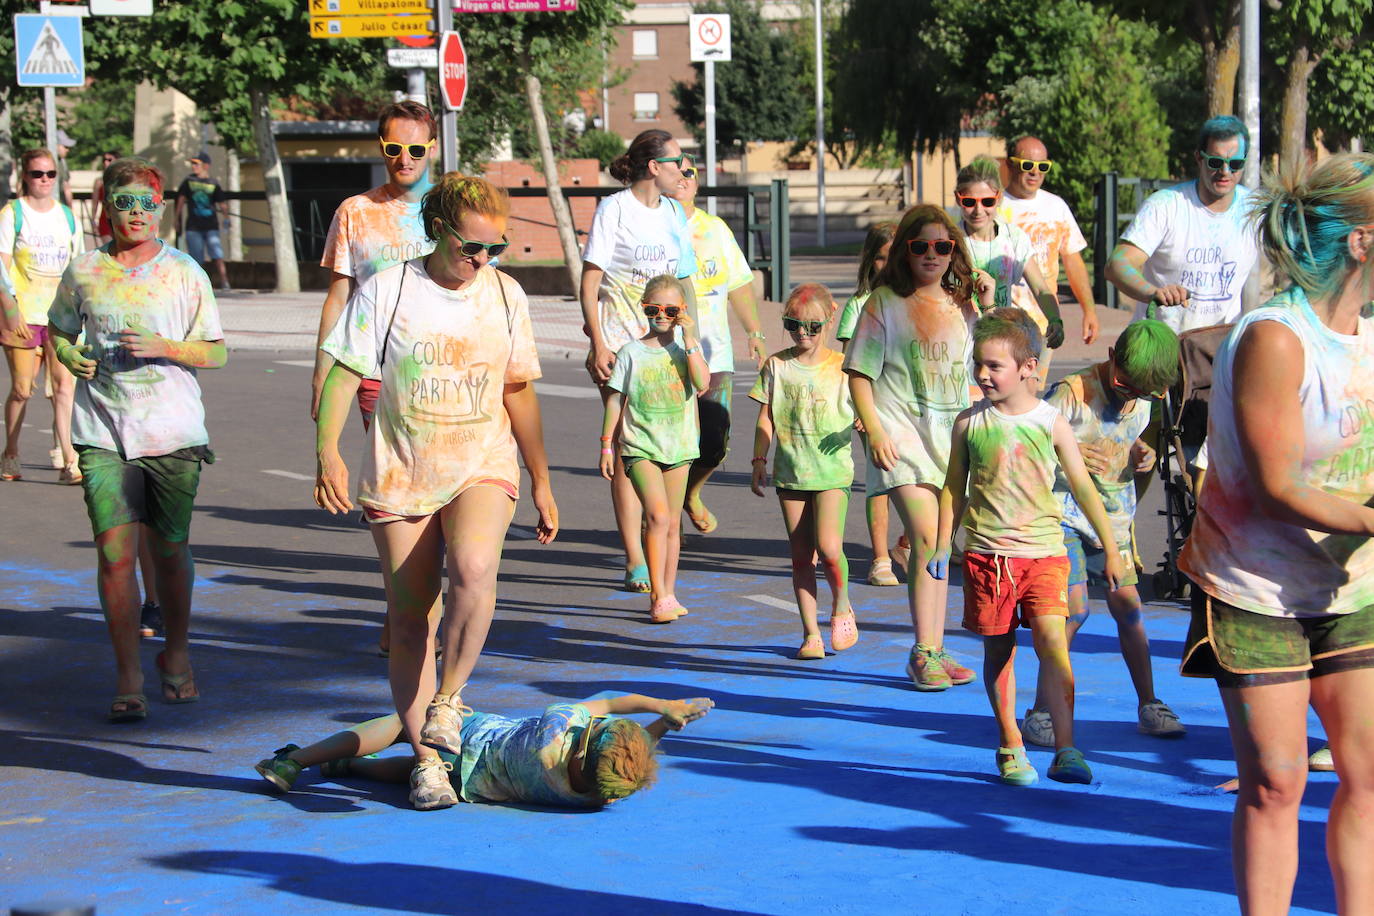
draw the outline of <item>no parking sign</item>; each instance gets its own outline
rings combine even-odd
[[[689,33],[690,60],[694,62],[711,62],[731,61],[730,16],[725,14],[713,14],[694,14],[690,16]]]

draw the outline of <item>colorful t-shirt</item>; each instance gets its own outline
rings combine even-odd
[[[1046,400],[1061,412],[1071,427],[1079,444],[1091,446],[1105,454],[1108,468],[1103,474],[1090,474],[1103,503],[1118,547],[1123,548],[1131,544],[1131,530],[1137,505],[1134,469],[1130,460],[1130,450],[1150,422],[1149,402],[1134,398],[1129,411],[1121,412],[1121,405],[1104,389],[1097,366],[1091,366],[1066,377],[1054,385]],[[1076,501],[1061,468],[1056,471],[1055,490],[1061,504],[1065,524],[1075,530],[1086,543],[1101,548],[1100,540]]]
[[[1034,254],[1030,239],[1025,232],[998,219],[994,222],[995,236],[991,241],[979,239],[970,234],[965,235],[964,240],[973,266],[988,273],[997,282],[993,303],[980,303],[984,310],[1012,305],[1012,289],[1022,281],[1026,266]],[[1044,314],[1037,306],[1032,315],[1039,323]]]
[[[1308,617],[1352,613],[1374,604],[1374,541],[1365,536],[1329,534],[1304,528],[1264,515],[1245,461],[1235,419],[1234,359],[1240,341],[1253,325],[1264,320],[1281,323],[1299,338],[1303,351],[1303,377],[1298,393],[1301,406],[1304,447],[1297,470],[1298,481],[1356,505],[1369,505],[1374,487],[1374,319],[1360,317],[1355,335],[1339,335],[1319,321],[1302,289],[1293,287],[1241,318],[1219,350],[1214,363],[1207,443],[1216,460],[1210,461],[1191,534],[1180,557],[1179,568],[1210,595],[1230,605],[1267,616]]]
[[[656,208],[645,207],[628,188],[605,198],[598,204],[583,254],[583,260],[604,270],[599,292],[601,330],[606,346],[613,352],[646,335],[649,326],[639,307],[646,283],[655,276],[669,274],[684,280],[697,272],[691,229],[679,203],[663,196]]]
[[[219,227],[217,205],[227,200],[224,192],[217,181],[208,177],[187,176],[177,189],[176,197],[187,201],[186,230],[200,232],[217,231]]]
[[[391,266],[425,256],[434,251],[435,243],[427,238],[421,217],[421,203],[407,201],[403,195],[395,195],[384,185],[344,200],[335,212],[325,243],[320,266],[342,275],[351,277],[359,286],[373,275]]]
[[[365,376],[377,375],[382,383],[360,478],[359,502],[370,508],[399,516],[423,516],[439,511],[469,486],[481,482],[497,483],[513,495],[518,493],[517,449],[503,401],[504,385],[533,381],[541,375],[524,291],[515,280],[486,265],[465,289],[449,290],[432,281],[425,270],[423,257],[378,273],[358,287],[322,348],[347,368]]]
[[[971,334],[972,310],[959,307],[948,295],[935,300],[914,295],[906,300],[885,286],[873,292],[862,311],[844,360],[844,370],[871,378],[876,411],[884,429],[898,452],[898,464],[890,471],[875,466],[869,449],[866,482],[872,496],[908,484],[944,485],[954,420],[969,404],[969,369],[972,350]]]
[[[1042,188],[1032,198],[1019,198],[1006,191],[1003,196],[1003,205],[999,214],[1007,223],[1025,232],[1029,238],[1042,276],[1052,291],[1057,291],[1061,254],[1081,252],[1088,245],[1076,220],[1066,202],[1059,196]],[[1012,290],[1012,304],[1025,309],[1044,330],[1047,322],[1027,283],[1023,279]]]
[[[695,391],[691,382],[686,351],[676,343],[664,347],[650,346],[638,339],[619,348],[607,387],[623,394],[620,447],[622,458],[639,457],[670,465],[699,458],[699,425]]]
[[[847,300],[841,311],[836,327],[836,339],[843,342],[852,339],[861,312],[871,293],[871,292],[856,293]]]
[[[570,784],[567,767],[585,728],[591,727],[593,720],[587,707],[581,704],[554,704],[547,707],[541,716],[513,719],[491,713],[477,713],[465,720],[462,727],[462,756],[458,767],[449,778],[462,799],[469,802],[515,802],[574,807],[601,807],[601,798],[594,793],[577,793]]]
[[[15,232],[15,200],[0,207],[0,251],[12,254],[13,262],[10,272],[10,283],[26,324],[46,324],[48,311],[56,295],[63,274],[74,257],[83,251],[83,240],[81,231],[73,232],[74,219],[64,206],[56,202],[47,212],[39,212],[19,198],[16,205],[22,208],[19,233]]]
[[[149,359],[132,356],[119,342],[119,332],[138,324],[172,341],[215,341],[224,339],[216,303],[207,274],[190,256],[164,244],[158,254],[140,266],[126,268],[100,248],[76,257],[64,274],[47,319],[62,332],[74,335],[84,330],[90,358],[99,363],[93,380],[78,379],[72,418],[72,442],[119,452],[127,459],[166,455],[181,449],[209,444],[196,370],[165,359]]]
[[[968,499],[964,522],[966,551],[1010,557],[1039,558],[1064,555],[1060,502],[1053,491],[1059,463],[1053,440],[1054,427],[1061,417],[1057,408],[1041,400],[1029,413],[1008,416],[985,399],[969,409],[966,438],[968,458]]]
[[[1216,213],[1205,206],[1199,198],[1195,179],[1151,194],[1120,238],[1139,248],[1148,256],[1142,274],[1152,286],[1179,285],[1189,290],[1189,306],[1158,308],[1156,317],[1178,332],[1234,322],[1242,312],[1242,293],[1248,277],[1258,260],[1258,233],[1248,222],[1250,190],[1238,185],[1229,209]],[[1148,303],[1137,303],[1134,318],[1146,318]]]
[[[688,219],[698,271],[692,277],[697,302],[698,335],[710,373],[734,372],[733,347],[729,318],[728,292],[752,283],[753,274],[728,225],[721,219],[697,207]]]
[[[854,467],[851,446],[854,415],[848,387],[848,377],[843,369],[844,355],[831,349],[817,365],[808,366],[800,362],[791,347],[770,357],[764,364],[750,394],[751,398],[770,407],[776,445],[773,474],[774,487],[791,490],[816,491],[849,487],[853,483]]]

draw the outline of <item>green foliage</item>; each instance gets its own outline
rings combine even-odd
[[[575,149],[576,155],[582,158],[590,158],[598,160],[602,169],[608,168],[611,162],[625,151],[626,143],[619,135],[599,129],[588,129],[579,139]]]
[[[1361,41],[1350,48],[1333,52],[1314,72],[1309,88],[1310,97],[1309,127],[1322,132],[1325,146],[1349,148],[1351,138],[1364,138],[1366,143],[1374,143],[1374,47]]]
[[[716,97],[716,141],[721,148],[748,141],[785,141],[811,130],[800,126],[809,111],[814,120],[814,68],[808,59],[807,44],[791,24],[764,21],[757,0],[708,0],[694,6],[695,13],[721,12],[731,16],[732,61],[715,67]],[[698,142],[704,142],[704,64],[694,62],[695,79],[692,83],[673,82],[674,113],[692,130]]]

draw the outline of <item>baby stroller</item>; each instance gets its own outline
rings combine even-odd
[[[1164,508],[1161,512],[1166,521],[1166,546],[1159,570],[1153,574],[1154,593],[1158,598],[1181,599],[1188,598],[1190,583],[1177,567],[1178,557],[1190,531],[1196,508],[1197,491],[1194,485],[1193,462],[1206,439],[1213,364],[1217,351],[1235,325],[1225,324],[1191,330],[1180,334],[1180,378],[1162,400],[1156,466],[1164,487]]]

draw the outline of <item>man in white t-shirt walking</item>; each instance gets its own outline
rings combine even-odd
[[[1013,139],[1007,146],[1010,177],[1003,198],[1002,217],[1011,225],[1021,229],[1030,237],[1038,267],[1052,291],[1057,290],[1060,261],[1073,294],[1082,309],[1082,341],[1091,344],[1097,336],[1099,323],[1096,313],[1091,282],[1081,254],[1088,245],[1072,212],[1063,198],[1043,188],[1044,179],[1053,166],[1044,143],[1032,135]],[[1012,304],[1024,309],[1034,317],[1041,315],[1033,293],[1023,279],[1012,291]],[[1037,323],[1044,329],[1044,319],[1036,317]]]
[[[1240,317],[1245,284],[1258,259],[1257,234],[1247,221],[1249,190],[1238,182],[1249,152],[1250,138],[1245,124],[1233,116],[1218,116],[1202,124],[1195,154],[1198,178],[1157,192],[1145,201],[1110,256],[1105,274],[1121,293],[1137,302],[1135,318],[1144,317],[1150,299],[1161,304],[1157,317],[1179,333],[1190,329],[1232,323]]]

